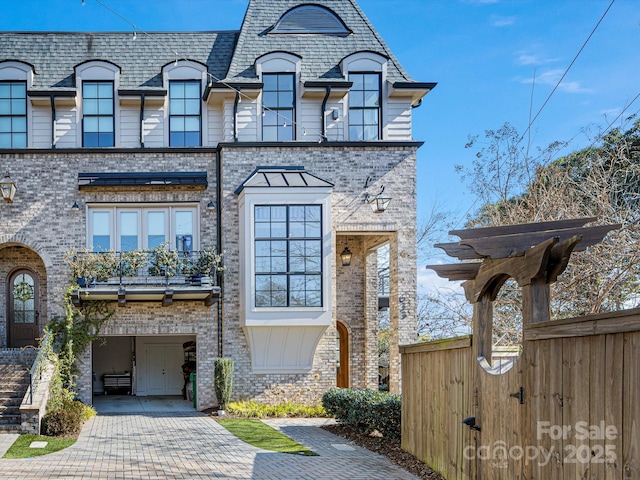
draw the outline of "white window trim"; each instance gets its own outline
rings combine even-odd
[[[83,117],[83,81],[109,81],[113,82],[113,93],[114,137],[114,147],[120,146],[120,108],[117,94],[119,86],[120,74],[120,68],[112,63],[101,61],[91,61],[81,64],[75,67],[76,84],[76,98],[78,98],[76,114],[76,147],[82,147],[83,141],[82,121]]]
[[[340,65],[344,78],[348,80],[350,72],[367,73],[381,73],[381,103],[380,107],[381,111],[380,120],[380,141],[387,138],[387,127],[386,113],[388,109],[388,97],[387,74],[388,59],[381,55],[371,52],[357,52],[346,57],[341,61]],[[344,113],[347,117],[342,125],[344,138],[349,139],[349,121],[348,117],[349,111],[349,100],[347,95],[344,100]]]
[[[322,187],[316,188],[303,188],[305,189],[277,188],[252,188],[243,190],[239,197],[240,231],[240,247],[239,262],[241,301],[241,315],[243,326],[329,326],[332,320],[332,273],[333,245],[331,215],[331,189]],[[256,205],[322,205],[322,307],[255,307],[255,269],[254,214]]]
[[[163,84],[167,92],[165,100],[163,120],[164,138],[164,142],[165,146],[170,146],[170,140],[169,121],[170,111],[170,81],[176,80],[181,81],[200,81],[200,91],[201,113],[200,124],[201,146],[209,146],[208,131],[208,112],[207,106],[202,99],[202,94],[208,82],[207,70],[206,66],[196,62],[185,60],[179,60],[164,66],[162,70]]]
[[[256,72],[261,81],[263,73],[294,73],[294,88],[296,96],[294,109],[296,116],[299,115],[299,107],[301,106],[302,94],[302,88],[300,87],[301,79],[301,66],[302,60],[299,56],[285,52],[271,52],[256,59],[255,66]],[[261,93],[255,114],[258,121],[258,135],[261,140],[263,127],[262,122],[262,93]],[[299,122],[294,117],[294,139],[300,138],[303,133],[299,127]]]
[[[29,99],[28,91],[33,87],[34,75],[34,71],[32,66],[23,62],[17,61],[0,61],[0,81],[26,81],[26,104],[27,140],[26,138],[27,147],[33,145],[33,107]]]
[[[167,211],[165,231],[169,245],[172,250],[176,250],[175,239],[176,235],[175,212],[181,210],[193,212],[193,227],[192,250],[196,251],[200,250],[200,220],[199,203],[174,203],[170,204],[87,204],[86,247],[91,250],[93,249],[92,241],[93,225],[92,212],[101,211],[110,211],[110,245],[112,251],[121,251],[118,212],[135,211],[139,213],[138,224],[139,250],[148,250],[147,241],[148,229],[145,221],[146,217],[145,212],[154,211]]]

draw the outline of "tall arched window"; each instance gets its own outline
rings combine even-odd
[[[35,273],[28,270],[17,270],[10,278],[9,286],[8,319],[8,333],[9,347],[14,348],[23,347],[29,345],[36,345],[36,340],[39,335],[38,320],[38,287]]]

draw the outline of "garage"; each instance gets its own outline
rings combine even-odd
[[[185,377],[182,366],[187,362],[195,362],[195,354],[196,336],[170,336],[155,335],[151,336],[102,336],[92,343],[93,395],[171,396],[185,396]]]

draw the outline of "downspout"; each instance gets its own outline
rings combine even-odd
[[[145,93],[141,93],[141,98],[140,119],[140,142],[141,148],[144,148],[143,129],[144,115]]]
[[[326,88],[326,92],[322,102],[321,109],[321,122],[322,128],[321,137],[321,141],[327,141],[326,113],[326,105],[331,92],[331,86],[327,84]]]
[[[234,142],[238,142],[237,120],[238,105],[240,102],[240,88],[237,88],[234,102],[233,115],[233,138]]]
[[[221,153],[219,147],[216,151],[216,223],[216,246],[217,254],[222,254],[222,200],[223,196],[222,191],[222,176]],[[224,274],[221,272],[216,272],[219,288],[220,286],[220,296],[217,303],[218,311],[217,317],[218,323],[217,327],[218,335],[218,356],[223,358],[223,322],[222,315],[223,313],[222,304],[224,288]]]
[[[50,97],[52,116],[52,122],[51,143],[52,149],[56,149],[55,140],[55,134],[56,118],[55,99],[55,95],[51,93]]]

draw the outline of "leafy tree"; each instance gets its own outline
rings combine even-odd
[[[573,256],[572,261],[560,280],[552,288],[552,319],[634,307],[640,303],[640,289],[638,281],[640,272],[640,160],[638,150],[640,143],[640,121],[630,118],[635,121],[628,130],[616,129],[600,137],[590,146],[564,157],[552,159],[563,144],[555,143],[531,156],[527,148],[520,145],[518,132],[508,124],[495,131],[486,131],[485,136],[488,143],[479,150],[472,168],[459,170],[481,203],[478,213],[468,219],[467,227],[480,227],[597,216],[597,224],[621,224],[621,228],[608,234],[603,242]],[[467,147],[476,146],[477,138],[471,140]],[[496,315],[505,309],[496,304]]]

